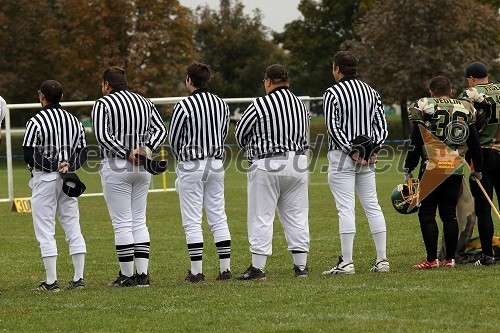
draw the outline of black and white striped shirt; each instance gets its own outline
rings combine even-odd
[[[109,94],[97,100],[93,107],[92,113],[93,129],[98,142],[100,144],[102,157],[111,157],[116,156],[127,160],[130,151],[139,147],[146,146],[153,151],[163,144],[167,135],[167,129],[163,121],[154,104],[148,99],[138,94],[129,91],[125,89],[113,89]]]
[[[329,150],[340,149],[346,153],[350,153],[352,145],[351,141],[359,135],[365,135],[372,138],[375,147],[381,146],[384,142],[388,134],[387,128],[387,124],[382,103],[379,94],[367,84],[359,80],[355,76],[342,78],[337,84],[327,89],[323,96],[325,119],[329,141]]]
[[[247,152],[247,157],[249,161],[259,158],[267,154],[306,150],[308,147],[308,134],[310,122],[310,116],[309,112],[302,101],[291,92],[287,87],[283,86],[277,88],[265,96],[255,99],[252,103],[245,111],[237,124],[235,134],[238,145]]]
[[[173,111],[169,132],[169,140],[172,152],[176,160],[181,161],[200,160],[211,157],[222,159],[224,155],[224,144],[227,137],[229,124],[229,109],[227,104],[221,99],[214,95],[204,88],[201,88],[194,91],[190,96],[176,104]]]
[[[37,165],[29,165],[38,169],[42,169],[40,161],[44,160],[43,164],[48,167],[44,171],[57,171],[59,167],[59,162],[65,161],[73,163],[75,158],[76,151],[86,147],[85,131],[83,126],[77,118],[68,112],[62,109],[59,104],[48,104],[27,122],[26,129],[22,145],[26,149],[33,149],[34,153],[33,160]]]

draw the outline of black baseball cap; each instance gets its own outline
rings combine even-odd
[[[475,78],[484,78],[488,76],[488,72],[487,68],[483,63],[479,62],[474,62],[466,68],[466,78],[472,77]]]

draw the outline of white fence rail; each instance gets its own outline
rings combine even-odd
[[[27,103],[25,104],[8,104],[5,117],[5,132],[6,152],[7,166],[8,198],[0,198],[0,202],[12,202],[14,198],[14,189],[12,156],[12,145],[11,134],[21,134],[26,131],[23,129],[11,129],[10,118],[10,110],[21,109],[36,109],[41,107],[39,103]],[[151,98],[152,102],[157,105],[172,105],[187,97],[164,97],[162,98]],[[89,106],[93,105],[95,101],[75,101],[73,102],[62,102],[60,103],[63,108]],[[240,103],[249,103],[253,101],[255,97],[249,98],[225,98],[224,101],[229,104]],[[310,109],[310,102],[314,100],[321,100],[321,97],[300,96],[299,98],[303,101],[308,109]],[[82,196],[97,196],[102,195],[102,193],[89,193]],[[92,132],[91,128],[86,128],[86,132]],[[151,192],[164,191],[162,190],[149,190]]]

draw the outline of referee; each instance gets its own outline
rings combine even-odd
[[[163,144],[167,135],[166,127],[153,103],[149,100],[138,94],[129,91],[125,70],[116,66],[106,68],[102,75],[102,92],[104,96],[95,102],[92,112],[93,129],[100,147],[102,162],[100,172],[104,196],[107,204],[115,235],[115,245],[120,267],[119,277],[108,285],[112,287],[149,286],[149,274],[148,270],[150,249],[150,238],[148,229],[146,225],[146,207],[148,190],[150,185],[151,176],[144,168],[135,156],[139,154],[151,157],[152,153]],[[136,268],[137,274],[134,274],[134,257]]]
[[[29,185],[32,190],[31,205],[35,234],[39,243],[47,277],[34,291],[47,291],[56,292],[60,290],[57,278],[56,265],[58,252],[56,242],[54,238],[56,221],[56,214],[65,233],[74,267],[74,276],[66,289],[85,288],[85,283],[83,277],[86,246],[79,224],[79,212],[77,198],[68,196],[62,191],[63,181],[60,174],[77,170],[87,159],[85,134],[83,126],[77,118],[61,108],[59,104],[63,97],[62,85],[58,82],[53,80],[43,82],[38,92],[39,100],[43,109],[27,122],[25,135],[23,141],[24,159],[30,169],[32,176]]]
[[[355,223],[355,191],[365,211],[375,244],[377,256],[371,271],[376,272],[389,272],[389,264],[386,257],[386,226],[384,217],[377,199],[374,165],[376,161],[376,153],[387,137],[387,125],[383,107],[379,94],[367,84],[356,77],[358,60],[354,55],[347,51],[339,51],[333,58],[333,75],[337,83],[325,91],[323,98],[326,125],[328,133],[329,147],[328,157],[329,161],[328,182],[336,203],[339,217],[339,227],[342,255],[335,266],[322,274],[351,274],[355,273],[353,261],[353,243],[356,230]],[[373,153],[365,158],[354,148],[352,143],[363,136],[368,139],[373,147]]]
[[[310,123],[310,115],[304,104],[289,90],[290,77],[284,65],[274,64],[266,68],[264,80],[266,96],[258,98],[246,109],[236,127],[236,139],[239,146],[246,151],[251,166],[248,172],[248,210],[247,223],[252,263],[246,271],[235,278],[242,280],[265,280],[265,267],[268,256],[272,254],[273,221],[277,209],[285,234],[289,249],[292,253],[296,277],[308,277],[307,259],[310,240],[308,218],[308,171],[307,158],[304,152],[308,148],[307,135]]]
[[[176,170],[177,176],[175,186],[179,195],[183,226],[185,231],[191,266],[185,280],[191,283],[203,282],[205,278],[202,268],[203,237],[202,228],[202,209],[205,209],[207,220],[213,235],[219,258],[220,268],[217,280],[230,280],[232,276],[230,269],[230,261],[231,239],[225,212],[224,187],[224,170],[222,160],[224,156],[224,144],[228,134],[229,118],[229,109],[227,104],[221,99],[208,91],[208,85],[211,74],[208,66],[201,63],[192,63],[187,68],[187,74],[185,84],[191,95],[178,103],[174,107],[169,134],[169,140],[173,155],[178,163]]]

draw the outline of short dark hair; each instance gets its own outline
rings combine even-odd
[[[430,91],[435,95],[440,96],[449,96],[451,88],[451,83],[449,79],[447,77],[443,76],[437,76],[430,81],[429,86]]]
[[[285,83],[289,83],[290,79],[289,74],[287,70],[283,65],[277,64],[272,64],[266,68],[265,75],[265,79],[270,79],[273,84]]]
[[[205,64],[201,63],[192,63],[186,67],[187,72],[187,76],[191,79],[193,87],[200,88],[207,88],[211,77],[211,71],[209,66]]]
[[[353,76],[357,74],[357,66],[359,61],[351,52],[347,51],[338,51],[334,56],[332,60],[334,66],[338,66],[341,73],[347,76]]]
[[[108,82],[109,85],[113,88],[123,88],[127,89],[128,87],[128,83],[126,79],[126,73],[124,69],[118,66],[112,66],[103,71],[102,80]]]
[[[42,83],[42,84],[40,88],[40,92],[45,96],[45,100],[50,103],[52,104],[56,104],[60,102],[63,94],[62,86],[61,85],[58,81],[52,80],[47,80]]]

